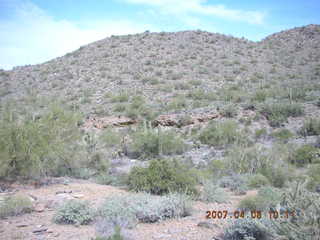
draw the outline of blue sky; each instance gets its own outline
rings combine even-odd
[[[320,23],[320,3],[315,0],[301,1],[293,0],[289,1],[285,0],[281,1],[270,0],[266,1],[257,0],[245,1],[236,1],[226,0],[222,1],[208,0],[83,0],[0,0],[0,68],[9,69],[16,65],[35,64],[40,63],[65,54],[91,42],[113,35],[119,35],[139,33],[148,30],[153,32],[166,31],[177,31],[199,29],[212,32],[217,32],[258,41],[270,34],[293,27]]]

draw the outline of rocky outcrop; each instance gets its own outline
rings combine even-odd
[[[176,127],[180,127],[209,121],[210,120],[215,119],[220,117],[220,114],[216,113],[204,113],[202,114],[189,114],[191,115],[183,114],[173,114],[161,115],[152,122],[153,127],[161,126]],[[101,129],[106,128],[110,126],[114,126],[118,127],[132,125],[138,123],[138,121],[124,116],[119,116],[117,117],[113,116],[108,117],[98,118],[97,117],[89,118],[84,124],[84,128],[88,129],[93,128]]]
[[[180,114],[160,115],[157,119],[153,121],[153,126],[168,126],[181,127],[185,126],[199,123],[204,122],[206,122],[213,119],[219,118],[221,116],[217,113],[205,113],[201,114],[194,114],[188,115]]]
[[[95,118],[97,117],[89,118],[84,124],[84,128],[96,128],[101,129],[106,128],[110,126],[116,126],[120,127],[121,126],[125,126],[135,124],[137,123],[137,121],[133,119],[123,116],[109,116],[111,117]]]

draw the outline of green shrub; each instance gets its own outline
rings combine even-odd
[[[303,115],[304,113],[302,105],[295,103],[273,103],[271,104],[264,104],[261,109],[260,112],[262,114],[268,119],[271,126],[274,127],[280,127],[282,123],[286,122],[288,117],[297,117]]]
[[[237,124],[233,121],[230,120],[223,122],[216,122],[214,121],[209,123],[200,133],[199,137],[198,137],[201,142],[201,143],[206,144],[213,146],[224,146],[236,142],[239,137],[239,133]]]
[[[251,99],[252,101],[263,102],[265,101],[268,96],[268,94],[266,90],[257,90],[254,94],[252,98]]]
[[[79,115],[73,112],[67,111],[56,105],[52,105],[48,111],[37,118],[26,117],[25,119],[17,119],[13,114],[8,111],[2,113],[0,121],[0,178],[7,178],[19,176],[27,178],[37,178],[48,175],[54,176],[64,174],[77,165],[77,158],[75,155],[78,146],[77,142],[80,138],[80,132],[78,127]]]
[[[108,235],[104,233],[102,234],[105,236],[100,236],[95,238],[94,240],[125,240],[125,239],[122,234],[121,227],[117,226],[115,226],[114,229],[114,231]],[[106,225],[101,224],[98,226],[100,226],[99,230],[101,231],[102,230],[103,232],[103,228],[107,228],[109,227],[107,223],[104,224]]]
[[[79,179],[88,179],[96,174],[96,170],[88,168],[82,167],[83,168],[78,168],[72,169],[72,176]]]
[[[184,115],[180,117],[179,116],[178,123],[178,127],[181,127],[189,125],[193,123],[192,117],[189,115]]]
[[[89,206],[89,203],[76,200],[70,200],[58,208],[53,218],[54,222],[61,224],[70,224],[85,225],[90,223],[93,219],[94,214],[93,213]]]
[[[177,90],[187,90],[191,88],[191,87],[188,83],[182,82],[176,82],[174,85],[174,89]]]
[[[194,86],[200,86],[202,83],[202,81],[200,80],[190,80],[189,83]]]
[[[243,211],[259,211],[263,210],[266,206],[264,205],[266,204],[264,200],[256,196],[248,196],[244,198],[239,202],[238,207],[240,209]]]
[[[106,173],[102,173],[98,175],[97,175],[95,179],[96,183],[104,185],[119,186],[125,186],[128,180],[128,178],[127,174],[123,174],[111,175]]]
[[[148,192],[154,194],[165,194],[170,192],[180,192],[195,193],[197,192],[195,187],[196,181],[195,177],[192,176],[186,166],[180,163],[176,160],[161,159],[159,160],[152,160],[147,168],[139,167],[134,167],[130,172],[128,179],[128,185],[130,190],[139,191],[143,191]]]
[[[233,105],[229,104],[231,105],[224,106],[224,107],[220,109],[220,114],[224,117],[229,118],[233,118],[237,116],[238,112],[237,113],[237,108]]]
[[[119,93],[120,94],[114,96],[111,98],[111,102],[118,102],[122,103],[123,102],[127,102],[129,100],[129,96],[128,93],[124,92],[123,92]]]
[[[151,130],[139,130],[135,132],[132,136],[132,143],[131,147],[132,151],[137,153],[139,157],[144,158],[151,158],[156,157],[163,154],[166,155],[181,154],[186,150],[186,146],[181,138],[173,131],[162,131],[161,132],[159,128],[158,131],[150,129]]]
[[[225,160],[226,167],[233,170],[234,172],[242,174],[247,173],[251,174],[260,173],[265,169],[271,168],[274,163],[273,159],[269,157],[266,153],[266,149],[259,145],[254,146],[245,148],[241,146],[235,146],[229,149],[227,153],[227,156]]]
[[[280,188],[284,187],[284,186],[288,179],[288,173],[285,169],[281,168],[273,168],[265,171],[268,173],[264,173],[265,175],[269,180],[274,187]]]
[[[267,136],[267,130],[264,128],[260,129],[256,129],[255,132],[255,138],[258,139],[262,138],[263,137]]]
[[[119,146],[121,141],[121,137],[120,134],[111,128],[104,129],[100,136],[100,139],[105,146],[108,147],[112,147]]]
[[[280,202],[282,195],[282,190],[269,186],[263,186],[265,187],[261,187],[258,192],[258,197],[265,200],[268,204],[268,207],[271,209],[275,209],[276,207]]]
[[[209,172],[211,177],[214,176],[215,178],[219,178],[225,173],[227,169],[224,161],[219,159],[212,159],[205,168],[206,171]]]
[[[309,169],[307,174],[309,178],[308,180],[308,184],[307,186],[309,190],[314,191],[320,192],[320,164],[312,164],[314,165],[310,165]]]
[[[100,228],[100,233],[104,233],[105,236],[108,231],[110,237],[110,232],[111,230],[112,234],[116,225],[124,229],[130,229],[134,227],[138,222],[135,211],[128,205],[133,203],[128,201],[130,199],[125,195],[121,196],[114,195],[116,196],[111,196],[107,198],[97,210],[96,214],[97,218],[97,228]]]
[[[217,97],[216,96],[213,92],[207,92],[201,89],[194,89],[196,90],[192,90],[187,94],[187,98],[188,97],[194,100],[207,100],[212,101],[216,100]]]
[[[200,199],[203,201],[209,202],[224,203],[228,202],[229,196],[227,192],[216,184],[211,181],[206,181],[204,184],[204,185]]]
[[[171,194],[164,196],[156,196],[144,193],[140,193],[135,195],[126,195],[112,196],[106,199],[104,203],[97,209],[97,215],[100,223],[104,221],[102,225],[109,224],[109,229],[109,231],[113,231],[114,226],[119,226],[124,229],[132,228],[139,222],[151,223],[166,219],[168,218],[183,217],[190,215],[190,211],[191,207],[189,199],[187,196],[180,194]],[[104,232],[108,231],[105,227]]]
[[[316,154],[317,152],[317,148],[314,147],[314,146],[306,144],[296,149],[290,157],[289,159],[290,163],[291,163],[299,167],[302,167],[306,165],[307,164],[315,163],[317,159],[318,158]]]
[[[281,193],[275,189],[271,187],[265,187],[261,188],[256,196],[248,196],[242,199],[239,203],[238,208],[244,211],[257,211],[255,210],[264,211],[268,211],[275,208],[280,202],[281,198]]]
[[[233,224],[226,228],[226,229],[223,234],[223,240],[267,240],[272,239],[272,234],[268,228],[263,223],[258,220],[250,219],[237,219]]]
[[[113,111],[118,112],[124,112],[126,109],[126,105],[122,103],[118,103],[114,106]]]
[[[248,189],[247,182],[247,176],[236,174],[234,174],[230,176],[223,176],[223,177],[219,179],[218,183],[220,187],[227,188],[239,195],[245,194]]]
[[[16,216],[32,212],[33,208],[31,200],[26,196],[20,195],[12,195],[14,196],[9,196],[4,198],[2,202],[0,200],[0,219],[3,218],[10,216]]]
[[[287,218],[280,218],[272,220],[272,227],[276,232],[281,239],[302,239],[311,240],[318,239],[320,235],[320,205],[319,194],[313,193],[307,191],[306,186],[307,182],[294,182],[289,185],[289,187],[284,194],[281,200],[281,209],[289,213],[293,213],[294,215]]]
[[[270,183],[268,179],[269,178],[267,178],[261,174],[256,174],[249,177],[249,179],[248,186],[254,188],[259,188],[263,186],[269,185]]]
[[[189,197],[183,194],[173,193],[165,196],[158,197],[160,196],[155,196],[147,194],[138,194],[132,198],[132,196],[129,201],[133,201],[131,206],[134,210],[136,212],[136,216],[140,222],[150,223],[159,221],[171,218],[183,217],[191,215],[191,206]]]
[[[320,135],[320,119],[319,119],[312,118],[307,120],[299,131],[299,134],[303,136],[307,136]]]
[[[186,99],[185,96],[181,95],[177,95],[179,96],[174,97],[169,103],[166,107],[166,110],[177,110],[184,109],[188,107],[188,104]]]
[[[285,142],[287,141],[294,136],[292,132],[290,130],[286,129],[279,129],[281,130],[274,131],[271,135],[271,136],[276,138],[281,141]]]
[[[126,107],[126,111],[125,115],[130,118],[136,119],[141,117],[147,119],[147,120],[151,120],[154,118],[155,118],[156,113],[149,107],[146,105],[146,101],[145,100],[142,96],[137,95],[133,97],[132,97],[131,101],[127,108]]]

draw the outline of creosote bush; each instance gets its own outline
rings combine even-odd
[[[306,121],[305,122],[301,129],[299,130],[299,134],[303,136],[307,136],[320,135],[320,119],[311,118]]]
[[[88,202],[86,202],[75,200],[70,200],[58,208],[53,218],[54,222],[61,224],[73,224],[84,225],[88,224],[93,220],[94,216],[93,212],[90,208]]]
[[[290,163],[291,163],[299,167],[302,167],[308,164],[319,162],[320,159],[319,158],[317,155],[317,148],[314,147],[314,146],[306,144],[296,149],[290,157],[289,159]]]
[[[10,216],[16,216],[32,212],[33,208],[33,206],[31,200],[27,196],[19,195],[12,195],[14,196],[9,196],[4,198],[2,202],[0,200],[0,219],[3,218]]]
[[[119,93],[120,94],[114,96],[111,98],[111,102],[122,102],[120,103],[124,102],[127,102],[129,100],[129,96],[127,92],[123,92]]]
[[[286,129],[281,129],[276,131],[275,131],[270,135],[273,137],[281,141],[286,142],[291,138],[294,136],[292,132],[290,130]]]
[[[272,103],[270,104],[266,104],[262,105],[260,112],[262,114],[266,116],[269,121],[269,124],[273,127],[279,127],[285,122],[286,122],[288,117],[296,117],[300,116],[304,114],[303,106],[297,103]]]
[[[105,144],[106,147],[114,147],[120,145],[121,139],[121,135],[117,132],[111,128],[104,129],[100,136],[100,140],[101,140],[103,144]]]
[[[238,111],[236,107],[235,106],[230,104],[225,106],[220,109],[220,114],[224,117],[228,118],[232,118],[236,117],[238,113],[237,111]]]
[[[95,182],[99,184],[105,185],[118,186],[126,186],[128,179],[127,181],[128,176],[126,173],[122,174],[113,174],[113,175],[106,173],[101,173],[95,177]]]
[[[308,174],[307,174],[309,178],[307,186],[309,190],[314,191],[318,191],[316,192],[320,193],[320,164],[312,164],[314,165],[310,165],[308,170]]]
[[[160,129],[156,130],[150,129],[146,129],[144,130],[140,129],[134,133],[133,132],[132,139],[131,150],[136,153],[139,157],[144,159],[147,158],[152,158],[156,157],[160,155],[168,155],[179,154],[183,153],[186,149],[186,145],[182,139],[173,131],[161,131]]]
[[[239,133],[237,124],[233,121],[229,120],[228,121],[220,122],[213,121],[208,124],[200,133],[199,137],[198,137],[201,142],[201,143],[213,146],[224,146],[228,144],[231,144],[235,142],[239,139],[240,133]]]
[[[268,134],[266,129],[264,128],[260,128],[262,129],[256,129],[255,132],[255,139],[259,139],[267,136]]]
[[[261,172],[267,168],[271,168],[274,163],[273,159],[268,156],[268,155],[263,152],[267,151],[260,145],[253,145],[255,146],[245,148],[241,146],[236,145],[229,149],[228,154],[226,158],[226,164],[227,168],[232,170],[237,173],[242,174],[246,173],[253,174]]]
[[[128,178],[128,186],[130,190],[137,191],[142,191],[160,195],[165,194],[171,192],[185,192],[191,194],[196,194],[197,192],[195,185],[196,181],[195,177],[193,176],[188,168],[177,160],[161,159],[159,160],[151,160],[149,165],[147,168],[141,167],[134,167],[130,172]]]
[[[270,187],[264,187],[259,189],[258,194],[254,196],[248,196],[242,199],[239,203],[238,208],[244,211],[253,211],[257,210],[264,211],[274,210],[279,203],[280,205],[281,196],[281,192],[278,190],[274,188]]]
[[[208,202],[224,203],[228,202],[229,198],[229,194],[222,188],[221,188],[216,184],[211,181],[206,181],[204,184],[200,199],[203,201]]]
[[[228,188],[232,191],[239,195],[241,195],[245,194],[248,189],[247,182],[247,176],[243,175],[235,174],[233,174],[229,176],[224,176],[218,180],[219,187]]]
[[[149,120],[151,120],[155,118],[157,114],[156,112],[152,111],[152,109],[148,106],[147,105],[144,98],[138,95],[134,96],[133,96],[130,103],[126,108],[125,115],[128,117],[135,119],[141,118]]]
[[[256,174],[254,175],[253,175],[249,177],[248,186],[254,188],[258,188],[264,186],[271,184],[270,183],[268,179],[269,178],[267,178],[261,174]]]

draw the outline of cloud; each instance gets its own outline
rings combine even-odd
[[[11,9],[11,18],[6,20],[0,20],[0,50],[1,54],[0,61],[0,68],[9,69],[16,65],[35,64],[40,63],[65,54],[68,52],[75,50],[81,46],[106,37],[112,35],[119,35],[142,32],[153,27],[142,24],[136,24],[126,20],[117,21],[109,20],[104,20],[86,23],[85,27],[81,26],[80,24],[64,20],[56,20],[41,9],[35,5],[29,2],[20,2],[19,5]]]
[[[223,5],[210,5],[206,4],[208,0],[159,0],[122,0],[129,3],[136,4],[143,4],[151,6],[160,8],[161,10],[171,14],[184,14],[181,16],[186,16],[185,14],[195,14],[207,16],[223,18],[223,19],[240,21],[245,22],[252,24],[262,24],[265,17],[265,13],[258,11],[248,11],[236,9],[230,9]]]

